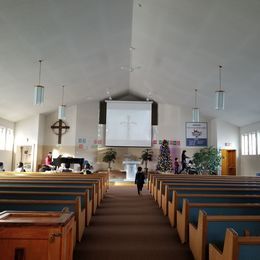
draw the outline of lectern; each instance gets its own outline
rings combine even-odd
[[[126,181],[135,181],[135,177],[137,170],[137,168],[140,163],[139,161],[123,161],[124,169],[126,172]]]
[[[30,212],[8,211],[0,213],[0,259],[7,260],[21,259],[36,260],[72,260],[73,250],[74,222],[74,213],[50,212]]]

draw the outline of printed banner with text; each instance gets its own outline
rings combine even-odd
[[[191,146],[204,147],[208,145],[208,135],[207,122],[197,122],[199,123],[191,122],[186,122],[186,146]]]

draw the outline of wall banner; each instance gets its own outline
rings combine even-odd
[[[197,122],[199,123],[191,122],[186,122],[186,146],[204,147],[208,145],[208,129],[207,122]]]

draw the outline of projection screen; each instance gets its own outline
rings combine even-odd
[[[152,102],[132,101],[107,101],[106,127],[106,133],[105,144],[106,146],[143,147],[151,147],[151,138],[152,134],[151,132]]]

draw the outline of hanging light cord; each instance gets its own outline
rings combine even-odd
[[[40,63],[39,68],[39,84],[40,86],[41,76],[41,64],[43,60],[39,60],[39,65]]]
[[[64,84],[62,87],[62,105],[65,105],[63,104],[64,100]]]
[[[195,108],[197,108],[197,89],[195,89]]]
[[[222,86],[221,81],[221,73],[222,67],[223,66],[219,65],[219,77],[220,89],[221,91],[221,84]]]

